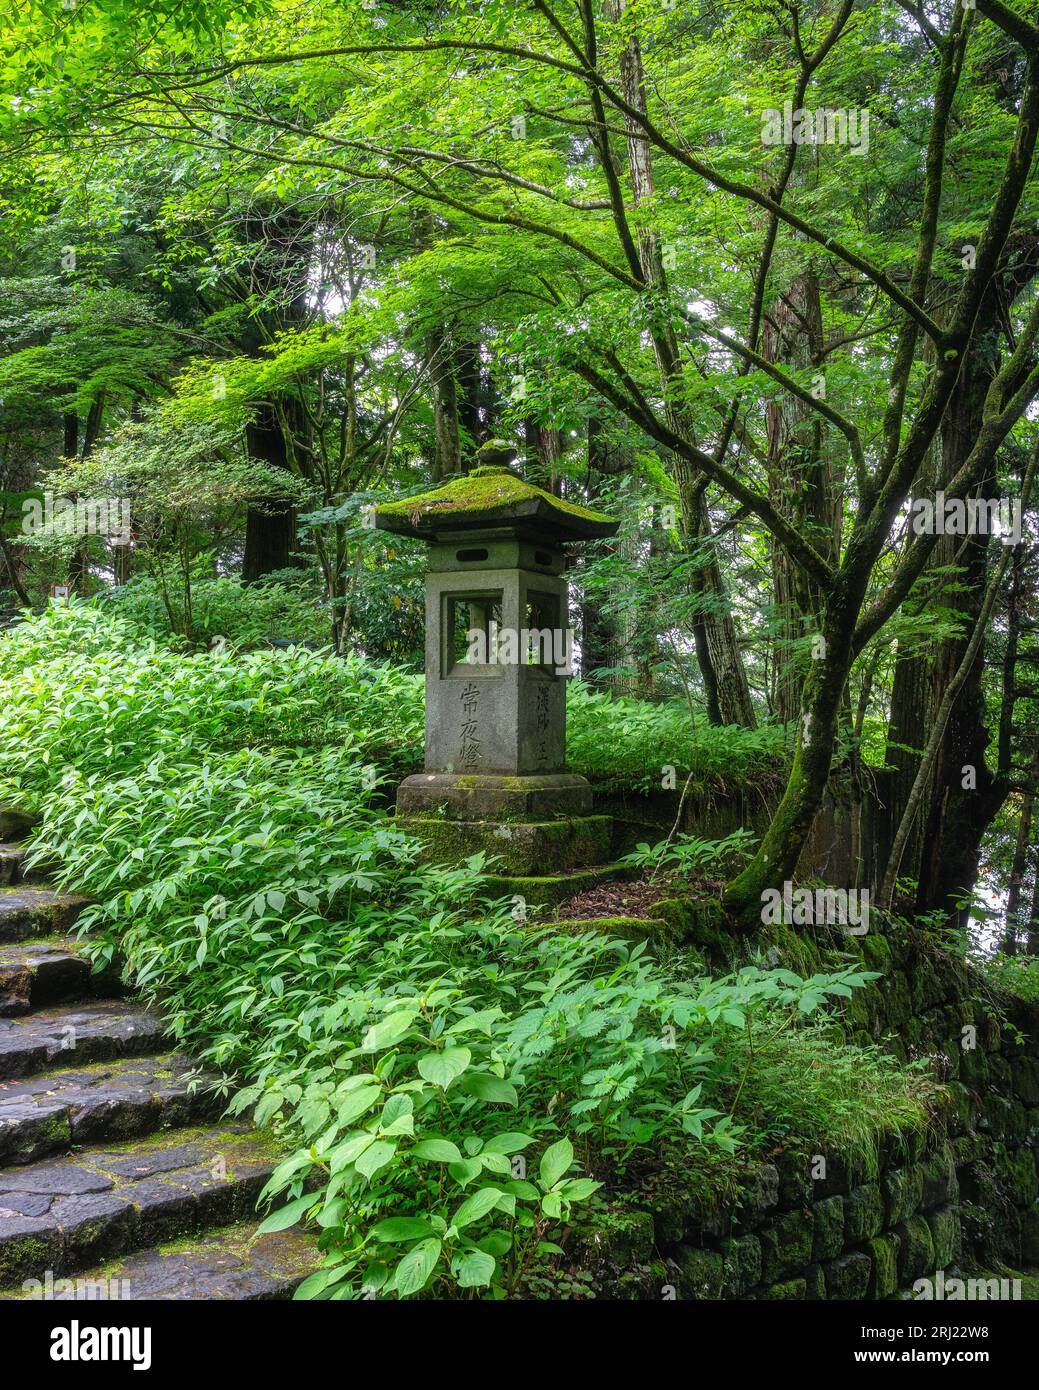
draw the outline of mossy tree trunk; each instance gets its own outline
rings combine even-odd
[[[853,643],[855,617],[861,606],[868,568],[864,558],[854,585],[838,582],[825,607],[821,625],[826,658],[813,661],[802,692],[801,713],[793,762],[781,802],[751,863],[723,890],[723,905],[739,927],[750,930],[761,924],[762,893],[791,879],[823,798],[827,786],[846,684],[855,653]]]

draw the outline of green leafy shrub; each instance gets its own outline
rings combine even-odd
[[[298,737],[317,745],[335,737],[336,720],[349,727],[369,761],[379,763],[390,776],[401,777],[422,768],[424,731],[423,678],[403,668],[351,655],[337,662],[326,655],[296,651],[290,655],[263,650],[269,638],[259,634],[274,620],[298,627],[309,612],[308,600],[280,585],[243,587],[228,579],[200,583],[195,618],[211,636],[224,635],[232,645],[261,647],[246,664],[230,662],[222,673],[209,670],[215,689],[206,717],[222,717],[230,729],[237,723],[237,699],[253,702],[270,678],[274,702],[283,677],[294,671],[298,685],[308,687],[312,714],[289,725],[281,742],[288,744]],[[720,791],[732,783],[768,780],[783,746],[781,730],[691,729],[687,707],[613,699],[572,681],[568,689],[567,764],[606,790],[658,790],[662,765],[676,765],[681,779],[693,770],[692,789]],[[70,646],[102,657],[105,682],[115,676],[120,648],[151,639],[156,646],[172,653],[163,677],[175,680],[180,664],[152,582],[140,579],[96,601],[97,609],[80,604],[53,605],[38,621],[11,629],[12,648],[4,664],[30,662],[49,652],[61,661]],[[279,708],[266,697],[259,703],[269,716],[262,736],[250,722],[244,726],[239,743],[267,742],[275,736]],[[188,720],[177,719],[174,698],[175,738],[192,736],[198,711]],[[235,694],[233,687],[240,682],[251,690]],[[233,611],[241,599],[242,613]]]
[[[766,1150],[778,1145],[802,1151],[806,1140],[823,1134],[847,1153],[876,1159],[880,1139],[926,1129],[944,1090],[930,1071],[927,1058],[905,1066],[891,1053],[849,1044],[840,1028],[827,1021],[809,1021],[793,1028],[790,1015],[777,1015],[765,1023],[733,1062],[739,1077],[739,1109],[748,1146]],[[790,1075],[798,1076],[796,1088],[790,1087]]]
[[[60,781],[65,766],[102,774],[145,767],[159,753],[219,748],[326,747],[350,738],[359,759],[394,777],[406,775],[421,759],[423,732],[421,679],[392,667],[352,657],[341,660],[299,648],[248,653],[206,651],[184,656],[169,643],[154,639],[132,619],[89,604],[53,604],[38,618],[16,625],[4,636],[0,689],[6,702],[3,746],[0,750],[0,786],[35,807]]]
[[[1010,956],[999,952],[980,956],[973,959],[991,985],[1007,991],[1019,998],[1031,1002],[1039,1002],[1039,957],[1030,955]]]
[[[569,687],[567,705],[568,722],[567,745],[568,766],[608,790],[660,791],[663,768],[675,767],[679,789],[692,772],[688,792],[695,795],[770,781],[785,762],[783,729],[769,725],[750,730],[737,727],[692,726],[687,703],[678,701],[656,704],[611,696],[574,681]]]
[[[639,842],[634,850],[625,855],[620,861],[623,865],[689,878],[731,871],[747,857],[756,842],[754,833],[741,829],[719,840],[700,838],[684,833],[679,833],[652,846],[645,842]]]
[[[706,980],[601,933],[563,934],[513,921],[510,901],[484,897],[482,857],[459,866],[417,866],[416,848],[372,802],[373,786],[399,755],[402,692],[414,690],[414,677],[307,652],[179,655],[124,619],[75,603],[57,606],[0,639],[0,698],[7,722],[0,754],[0,792],[42,810],[34,852],[63,861],[66,880],[96,899],[82,920],[91,951],[101,961],[123,956],[129,976],[163,1006],[174,1032],[222,1080],[233,1109],[277,1128],[290,1150],[264,1194],[282,1202],[267,1228],[309,1216],[321,1230],[326,1264],[301,1290],[308,1297],[507,1296],[521,1288],[527,1270],[555,1253],[554,1230],[606,1183],[623,1183],[627,1163],[667,1142],[696,1154],[731,1153],[747,1140],[740,1096],[753,1094],[759,1038],[770,1038],[773,1071],[790,1094],[785,1128],[796,1129],[798,1072],[781,1068],[782,1038],[800,1036],[794,1024],[869,978],[850,969],[809,979],[751,966],[724,980]]]
[[[192,590],[194,642],[208,648],[223,638],[226,643],[241,649],[263,648],[277,641],[309,642],[323,647],[332,645],[331,620],[316,598],[284,583],[268,582],[245,585],[229,577],[195,579]],[[162,641],[174,631],[157,581],[143,575],[108,591],[98,600]],[[183,631],[184,616],[175,594],[167,597],[173,605],[177,631]]]

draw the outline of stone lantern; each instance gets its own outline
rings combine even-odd
[[[572,649],[569,629],[565,544],[615,534],[619,523],[601,514],[567,502],[523,480],[510,465],[516,454],[508,446],[495,443],[480,450],[478,467],[427,493],[376,508],[377,527],[426,541],[430,547],[426,582],[425,711],[425,772],[407,778],[397,791],[398,815],[423,817],[439,811],[452,819],[483,820],[585,815],[591,808],[591,788],[584,778],[565,772],[566,684]]]

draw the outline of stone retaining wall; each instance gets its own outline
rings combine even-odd
[[[849,1001],[845,1019],[853,1041],[888,1045],[904,1062],[925,1057],[948,1087],[948,1104],[927,1133],[887,1142],[871,1166],[830,1153],[790,1155],[741,1175],[738,1185],[705,1215],[701,1196],[683,1189],[683,1175],[672,1173],[666,1200],[640,1192],[636,1206],[599,1233],[586,1252],[605,1297],[708,1299],[879,1299],[891,1297],[943,1269],[948,1279],[1003,1263],[1015,1269],[1039,1266],[1039,1008],[994,992],[959,958],[895,931],[871,931],[865,938],[841,938],[841,952],[861,951],[864,963],[881,977]],[[832,945],[804,939],[797,943],[825,969],[833,964]],[[707,932],[699,945],[709,959],[717,949],[717,937]]]

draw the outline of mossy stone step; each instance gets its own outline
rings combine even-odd
[[[90,900],[84,897],[35,886],[17,886],[0,889],[0,943],[12,943],[36,937],[67,933]]]
[[[0,1170],[0,1287],[18,1286],[26,1280],[73,1273],[97,1263],[207,1229],[242,1222],[253,1214],[260,1193],[280,1159],[267,1139],[241,1124],[222,1128],[174,1131],[159,1138],[86,1150],[68,1158]]]
[[[25,808],[12,805],[0,805],[0,841],[15,841],[23,839],[27,836],[36,824],[37,817]]]
[[[31,868],[25,867],[28,851],[25,845],[20,843],[0,843],[0,886],[9,886],[24,883],[42,883],[56,871],[57,865],[38,865]]]
[[[164,1024],[157,1014],[133,1002],[110,1001],[40,1011],[23,1018],[0,1020],[0,1082],[30,1076],[57,1060],[60,1065],[85,1064],[154,1054],[164,1050],[167,1041]]]
[[[577,894],[613,881],[624,874],[621,866],[608,864],[598,867],[571,870],[563,874],[534,876],[488,874],[482,885],[482,892],[489,896],[521,898],[530,906],[554,906]]]
[[[11,1017],[48,1004],[89,996],[112,997],[122,993],[117,970],[95,973],[76,941],[47,940],[38,942],[25,942],[15,946],[0,947],[0,1017]]]
[[[111,1298],[138,1301],[272,1301],[290,1299],[301,1282],[319,1266],[321,1259],[315,1238],[295,1228],[254,1238],[255,1226],[250,1223],[141,1251],[103,1265],[75,1278],[32,1282],[28,1289],[0,1294],[0,1301],[46,1298],[56,1301],[81,1301]]]
[[[162,1129],[216,1120],[224,1104],[189,1059],[178,1054],[163,1055],[49,1072],[0,1084],[0,1165],[25,1164],[68,1151],[75,1145],[117,1142]]]
[[[661,919],[644,919],[618,916],[597,918],[556,920],[544,924],[546,928],[569,934],[598,933],[632,941],[675,940],[674,935],[667,922]]]

